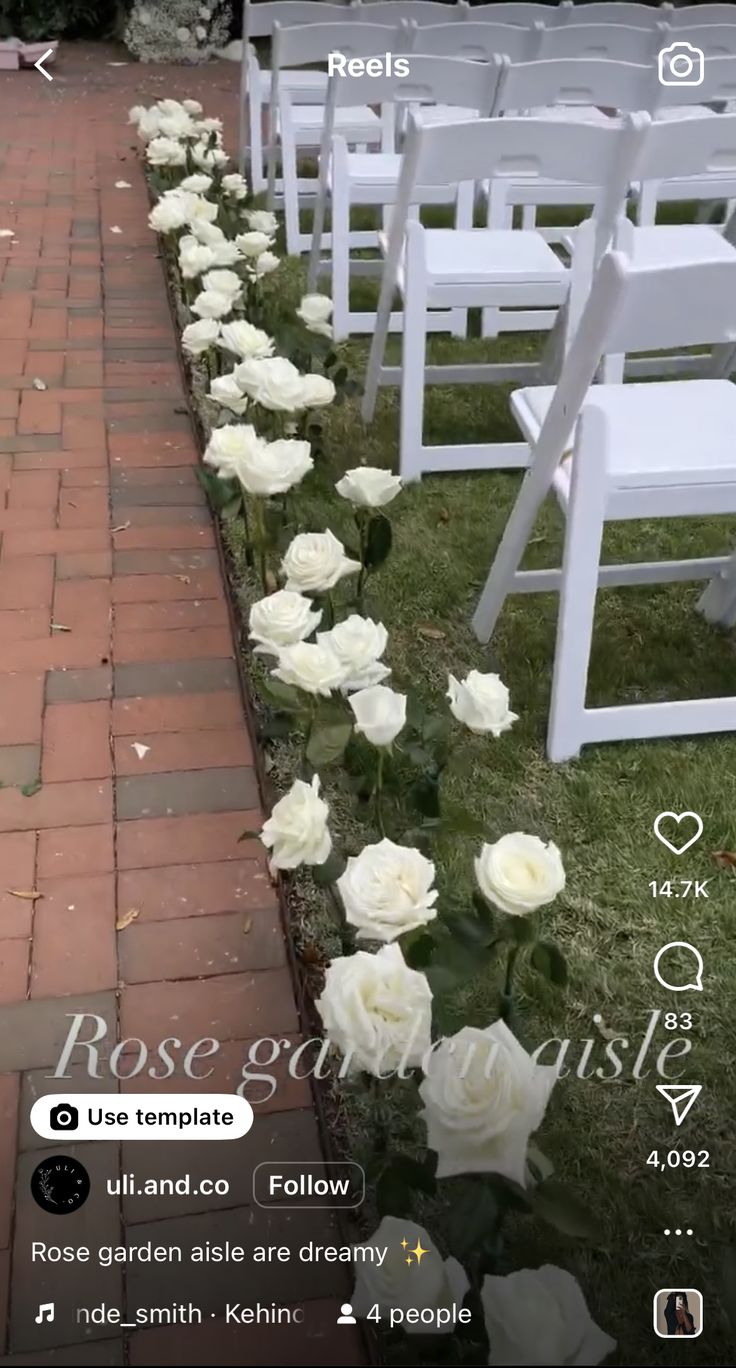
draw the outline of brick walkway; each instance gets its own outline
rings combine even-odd
[[[234,124],[237,69],[224,63],[201,71],[109,65],[125,55],[106,48],[64,49],[52,84],[35,71],[0,76],[0,225],[17,233],[0,239],[0,991],[0,1317],[7,1363],[346,1363],[356,1355],[352,1331],[331,1328],[347,1285],[330,1265],[199,1268],[141,1264],[104,1270],[31,1264],[31,1240],[77,1245],[267,1243],[337,1239],[326,1213],[267,1211],[251,1205],[251,1170],[260,1159],[318,1158],[319,1142],[308,1086],[285,1079],[245,1140],[220,1146],[106,1145],[48,1145],[29,1130],[32,1099],[60,1087],[50,1077],[74,1012],[95,1013],[107,1026],[99,1081],[74,1064],[72,1088],[112,1092],[109,1053],[116,1039],[137,1037],[151,1047],[173,1035],[187,1047],[209,1035],[223,1042],[206,1083],[188,1083],[181,1071],[162,1084],[143,1071],[119,1090],[233,1090],[249,1040],[263,1034],[298,1039],[299,1023],[276,904],[258,843],[236,844],[240,831],[259,822],[259,801],[213,529],[195,477],[196,450],[188,419],[156,242],[146,225],[147,197],[125,116],[130,103],[191,94]],[[28,1196],[29,1176],[42,1154],[61,1152],[81,1157],[92,1177],[92,1198],[63,1223],[41,1211]],[[102,1300],[122,1310],[191,1299],[204,1310],[203,1326],[139,1330],[124,1340],[111,1324],[79,1328],[72,1308]],[[230,1179],[229,1196],[111,1197],[102,1189],[121,1170],[138,1176],[187,1172]],[[235,1328],[221,1320],[226,1301],[308,1301],[302,1329]],[[55,1324],[35,1324],[38,1303],[54,1298]],[[135,908],[139,916],[119,933],[115,923]],[[14,896],[10,890],[42,894],[36,901]],[[139,760],[133,742],[149,748]]]

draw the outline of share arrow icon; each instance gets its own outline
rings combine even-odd
[[[657,1090],[671,1105],[676,1125],[680,1126],[690,1111],[702,1089],[702,1085],[656,1085]]]

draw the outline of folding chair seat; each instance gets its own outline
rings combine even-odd
[[[617,250],[604,255],[564,363],[558,386],[518,390],[512,397],[512,411],[532,447],[533,456],[473,618],[474,631],[483,642],[490,638],[508,592],[561,591],[547,743],[549,759],[560,761],[575,757],[585,743],[736,729],[736,697],[596,707],[586,707],[587,677],[598,587],[708,579],[724,572],[729,556],[602,566],[599,556],[606,522],[736,513],[736,386],[726,379],[663,380],[646,384],[594,384],[606,355],[673,345],[732,344],[736,333],[736,258],[653,267],[636,264]],[[565,542],[562,569],[523,571],[518,570],[541,504],[552,489],[565,515]],[[580,232],[584,240],[593,230],[587,223]]]
[[[596,258],[609,242],[625,200],[631,169],[649,120],[643,115],[629,117],[622,126],[600,128],[573,123],[561,134],[541,120],[502,118],[440,128],[422,128],[413,122],[407,140],[396,206],[384,247],[386,257],[376,325],[368,363],[362,409],[365,421],[372,419],[379,384],[401,384],[399,470],[404,480],[418,479],[423,472],[525,465],[529,446],[521,442],[426,445],[423,436],[424,390],[426,383],[486,383],[537,379],[539,365],[530,361],[437,366],[425,364],[427,335],[434,310],[479,307],[493,314],[496,331],[518,331],[520,315],[526,332],[546,327],[568,297],[570,272],[538,232],[491,228],[429,229],[407,216],[416,184],[474,182],[481,172],[490,174],[501,190],[506,180],[518,181],[520,171],[563,179],[575,170],[595,183],[602,176],[606,188],[600,199],[595,226]],[[401,369],[383,365],[391,299],[398,288],[405,304]]]

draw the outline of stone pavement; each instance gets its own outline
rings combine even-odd
[[[101,46],[63,45],[51,84],[36,71],[0,74],[0,226],[16,233],[0,239],[0,1231],[0,1347],[5,1363],[348,1363],[360,1359],[354,1331],[335,1329],[336,1306],[350,1286],[327,1265],[265,1266],[260,1275],[232,1264],[202,1270],[188,1263],[90,1268],[31,1263],[31,1240],[68,1245],[270,1243],[338,1238],[327,1213],[265,1210],[251,1203],[251,1169],[261,1158],[318,1158],[319,1141],[307,1083],[283,1080],[244,1141],[196,1146],[87,1144],[47,1144],[29,1129],[29,1106],[37,1095],[62,1088],[96,1091],[233,1090],[250,1040],[265,1034],[298,1041],[300,1025],[275,897],[258,842],[236,843],[241,830],[259,824],[259,795],[239,688],[227,605],[211,521],[196,480],[197,452],[186,408],[156,240],[147,227],[147,195],[126,117],[128,106],[167,95],[198,98],[235,129],[238,68],[219,63],[200,70],[120,65],[125,53]],[[60,1221],[31,1202],[28,1177],[43,1153],[77,1154],[91,1173],[92,1195],[84,1208]],[[130,1316],[136,1307],[191,1300],[203,1308],[205,1323],[122,1332],[110,1323],[80,1328],[74,1304],[103,1301]],[[184,1173],[228,1178],[228,1196],[173,1195],[155,1200],[109,1195],[104,1183],[135,1167],[136,1177]],[[154,1056],[135,1077],[116,1083],[109,1055],[116,1041],[133,1037],[153,1050],[166,1037],[182,1042],[175,1075],[161,1083],[148,1075]],[[307,1302],[304,1327],[246,1328],[224,1324],[226,1301]],[[99,1078],[89,1077],[79,1050],[66,1086],[49,1077],[75,1013],[93,1013],[83,1032],[101,1031]],[[204,1036],[217,1038],[222,1048],[196,1068],[214,1070],[204,1083],[187,1080],[180,1069],[184,1051]],[[140,1065],[142,1047],[131,1041],[118,1052],[119,1074]],[[38,1302],[55,1299],[55,1323],[35,1324]]]

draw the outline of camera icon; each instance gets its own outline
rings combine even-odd
[[[704,79],[704,52],[686,41],[676,41],[658,52],[658,76],[660,84],[667,86],[694,87],[701,85]]]
[[[79,1116],[77,1108],[66,1104],[58,1104],[50,1109],[49,1120],[50,1129],[58,1131],[73,1131],[78,1128]]]

